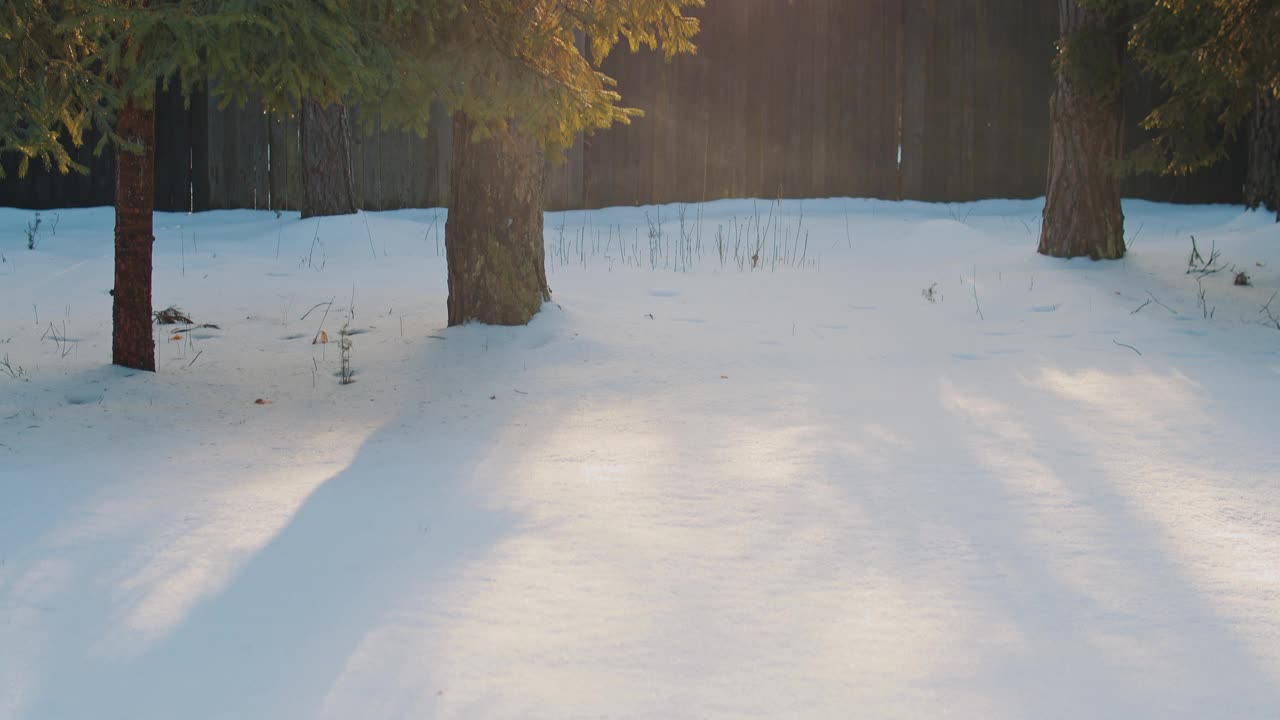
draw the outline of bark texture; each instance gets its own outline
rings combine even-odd
[[[301,211],[302,218],[356,213],[357,207],[351,158],[350,125],[346,105],[338,103],[323,107],[313,100],[307,99],[302,102],[300,123],[303,164],[303,177],[304,195]]]
[[[474,125],[464,113],[456,113],[453,119],[453,140],[450,173],[449,208],[446,230],[449,293],[448,302],[448,322],[450,326],[473,322],[500,325],[527,324],[551,296],[546,279],[543,232],[544,175],[543,158],[536,141],[520,131],[514,121],[481,139],[476,139]]]
[[[1050,151],[1046,200],[1038,251],[1042,254],[1066,258],[1086,256],[1096,259],[1120,259],[1125,252],[1119,179],[1110,164],[1119,158],[1122,151],[1121,105],[1118,97],[1093,97],[1078,91],[1063,71],[1059,71],[1056,89],[1050,101]],[[1078,32],[1096,30],[1106,21],[1099,11],[1082,8],[1076,0],[1060,0],[1061,35],[1065,41]],[[1115,52],[1120,53],[1124,49],[1117,45]]]
[[[1245,202],[1251,208],[1262,206],[1277,212],[1277,221],[1280,222],[1280,101],[1267,93],[1260,97],[1250,128],[1249,149],[1249,160],[1245,190]]]
[[[151,291],[152,284],[154,182],[154,111],[142,108],[130,99],[117,116],[117,132],[142,148],[137,154],[123,150],[118,153],[115,195],[115,234],[112,363],[137,370],[155,371],[155,363]]]

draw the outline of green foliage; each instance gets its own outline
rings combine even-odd
[[[597,68],[620,43],[635,51],[643,48],[660,49],[667,58],[695,51],[692,40],[698,30],[698,19],[684,15],[684,8],[703,6],[703,0],[476,0],[467,4],[447,26],[441,47],[413,55],[425,69],[424,76],[448,78],[437,93],[448,109],[465,111],[478,125],[481,138],[487,128],[519,117],[521,128],[538,139],[546,149],[568,148],[577,134],[628,122],[642,112],[622,106],[615,82]]]
[[[128,97],[145,106],[153,103],[155,82],[176,83],[186,93],[208,83],[221,105],[258,97],[268,110],[282,114],[296,113],[305,97],[326,104],[341,101],[380,111],[361,114],[364,120],[426,132],[432,100],[441,99],[450,111],[465,110],[483,130],[516,119],[548,149],[568,147],[577,133],[628,122],[641,112],[622,106],[614,82],[597,68],[616,46],[659,48],[668,56],[693,50],[698,21],[683,14],[685,8],[702,6],[701,0],[8,0],[0,14],[0,101],[15,109],[0,116],[0,152],[19,152],[23,174],[33,157],[64,172],[78,169],[58,139],[64,135],[78,145],[87,126],[97,127],[102,137],[98,151],[108,142],[133,147],[113,131],[114,113]]]
[[[449,111],[466,111],[482,130],[516,119],[548,149],[568,147],[577,133],[628,122],[641,112],[621,106],[614,82],[597,68],[616,46],[659,48],[669,57],[692,50],[698,22],[681,11],[703,5],[703,0],[207,0],[200,3],[170,3],[151,13],[148,22],[201,24],[165,39],[166,48],[178,46],[176,39],[189,34],[202,38],[207,47],[198,66],[187,62],[155,68],[163,76],[179,75],[187,87],[190,72],[208,71],[224,101],[242,102],[257,94],[275,112],[293,112],[306,97],[324,104],[340,101],[380,111],[361,114],[363,121],[427,131],[432,100],[441,100]]]
[[[1141,4],[1141,0],[1078,0],[1089,16],[1087,24],[1059,41],[1056,66],[1075,92],[1085,97],[1101,99],[1112,99],[1118,95],[1123,84],[1124,72],[1124,52],[1128,27],[1135,13],[1135,5]]]
[[[53,0],[7,0],[0,8],[0,108],[0,153],[13,152],[19,155],[18,174],[24,177],[34,159],[48,168],[55,167],[61,172],[85,169],[73,161],[59,138],[65,136],[76,146],[82,145],[84,129],[96,119],[96,111],[110,101],[113,92],[90,66],[98,48],[90,37],[61,31],[60,20],[77,12],[78,3]]]
[[[1120,91],[1127,68],[1135,68],[1159,82],[1165,100],[1143,120],[1142,126],[1151,133],[1151,141],[1132,154],[1124,165],[1129,170],[1183,175],[1213,164],[1227,152],[1244,120],[1262,94],[1280,97],[1280,13],[1278,0],[1077,0],[1104,19],[1095,27],[1060,42],[1058,68],[1079,91],[1094,97],[1114,97]]]
[[[1161,0],[1152,4],[1133,25],[1128,48],[1144,69],[1159,79],[1169,99],[1144,119],[1144,127],[1154,133],[1153,143],[1134,159],[1138,168],[1173,174],[1188,173],[1212,164],[1225,154],[1260,95],[1280,96],[1280,4],[1275,0]]]

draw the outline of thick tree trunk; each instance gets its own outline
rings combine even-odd
[[[1265,92],[1259,99],[1250,128],[1248,172],[1245,189],[1245,200],[1250,209],[1262,206],[1277,212],[1277,221],[1280,222],[1280,100]]]
[[[136,154],[123,150],[118,153],[115,198],[115,270],[113,296],[113,331],[112,360],[114,364],[146,371],[155,371],[152,305],[152,280],[154,181],[154,111],[142,108],[131,99],[117,115],[117,132],[124,138],[141,146],[141,152]]]
[[[302,104],[300,118],[304,196],[301,211],[302,218],[356,213],[356,207],[350,148],[350,128],[346,106],[339,102],[323,108],[315,100],[305,99]]]
[[[542,156],[536,141],[521,132],[514,122],[477,141],[471,120],[462,112],[454,115],[446,241],[449,285],[448,320],[450,327],[472,321],[501,325],[526,325],[550,297],[545,270],[543,227],[544,180]]]
[[[1096,260],[1122,258],[1125,252],[1119,180],[1110,166],[1122,153],[1120,104],[1117,97],[1092,97],[1078,91],[1060,70],[1055,92],[1050,101],[1051,137],[1047,192],[1038,252],[1042,254],[1064,258],[1088,256]],[[1061,35],[1065,40],[1077,33],[1101,29],[1106,18],[1097,11],[1082,8],[1076,0],[1060,0]],[[1114,52],[1123,52],[1118,45]]]

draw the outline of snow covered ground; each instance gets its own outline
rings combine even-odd
[[[425,209],[314,221],[253,211],[156,216],[155,307],[175,304],[209,327],[180,334],[159,327],[157,375],[110,368],[111,210],[42,212],[35,251],[25,247],[34,212],[0,209],[0,715],[0,719],[609,718],[1280,718],[1280,331],[1259,310],[1280,286],[1280,226],[1239,208],[1126,204],[1132,252],[1124,262],[1054,261],[1034,254],[1040,201],[956,205],[816,200],[710,203],[682,208],[631,208],[549,215],[546,240],[554,302],[526,328],[445,327],[444,212]],[[1192,236],[1227,269],[1197,281],[1185,273]],[[349,322],[355,383],[340,386],[339,329]],[[1232,285],[1231,265],[1251,275],[1252,287]]]

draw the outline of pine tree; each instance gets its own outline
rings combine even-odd
[[[1280,7],[1272,0],[1061,0],[1062,35],[1057,63],[1058,87],[1051,104],[1052,140],[1046,206],[1040,241],[1040,253],[1064,257],[1119,258],[1124,254],[1122,221],[1116,173],[1125,171],[1183,175],[1205,168],[1224,157],[1243,127],[1250,132],[1249,171],[1245,194],[1250,205],[1266,204],[1280,210],[1280,44]],[[1151,137],[1128,157],[1120,157],[1118,103],[1121,78],[1127,63],[1160,85],[1165,100],[1140,123]]]
[[[661,47],[667,57],[692,50],[698,21],[683,14],[683,8],[703,5],[701,0],[480,0],[468,3],[400,0],[374,23],[378,44],[389,53],[382,66],[394,68],[386,83],[362,94],[361,108],[376,107],[384,124],[425,129],[427,98],[437,97],[454,116],[447,244],[450,288],[448,314],[450,325],[474,321],[499,324],[525,324],[550,296],[544,265],[542,153],[554,155],[572,143],[576,135],[632,121],[640,112],[622,105],[613,81],[596,69],[617,45],[624,43],[632,50]],[[341,188],[347,170],[343,162],[309,163],[308,181],[322,187]],[[304,212],[345,211],[339,203],[320,208],[309,199]],[[304,142],[304,157],[316,149]],[[332,157],[333,144],[325,148],[325,157]]]
[[[541,162],[530,161],[538,150],[565,148],[577,133],[628,121],[640,113],[622,106],[610,80],[595,68],[620,41],[634,49],[662,46],[667,55],[690,51],[698,23],[681,12],[703,0],[275,0],[250,4],[239,0],[12,0],[12,26],[26,31],[0,33],[0,98],[15,99],[18,114],[0,121],[0,148],[72,170],[69,157],[57,142],[64,132],[76,141],[86,123],[99,128],[118,149],[115,306],[113,310],[113,363],[154,371],[151,323],[152,167],[156,81],[179,84],[185,93],[216,77],[212,90],[222,104],[258,97],[270,112],[295,113],[308,101],[323,107],[344,102],[375,109],[384,124],[426,131],[432,99],[442,99],[474,142],[456,142],[454,163],[463,187],[468,173],[479,172],[483,188],[508,181],[521,189],[503,198],[497,213],[469,214],[465,204],[485,199],[453,196],[458,209],[450,257],[467,242],[482,260],[468,272],[465,254],[457,256],[458,272],[451,271],[451,306],[475,308],[451,315],[451,321],[526,322],[547,296],[541,230]],[[518,297],[519,313],[496,313],[497,298],[508,286]],[[492,142],[494,162],[467,162],[467,151]],[[578,37],[589,38],[589,55],[579,48]]]
[[[1121,157],[1121,118],[1119,96],[1128,18],[1122,0],[1059,0],[1061,36],[1057,66],[1057,86],[1050,103],[1051,138],[1046,199],[1038,250],[1042,254],[1064,258],[1087,256],[1096,260],[1121,258],[1125,251],[1119,181],[1114,167]]]
[[[1274,0],[1166,0],[1146,3],[1132,29],[1129,42],[1131,52],[1144,69],[1160,81],[1169,98],[1143,121],[1144,127],[1153,133],[1153,141],[1131,160],[1134,168],[1173,174],[1186,174],[1212,164],[1224,156],[1242,130],[1249,133],[1250,158],[1245,197],[1250,205],[1266,204],[1280,212],[1280,73],[1280,9]]]
[[[555,153],[571,144],[575,135],[629,122],[641,113],[621,105],[612,80],[596,69],[616,46],[625,41],[631,50],[661,47],[668,58],[680,52],[692,52],[698,21],[683,14],[683,8],[702,5],[701,0],[480,0],[470,5],[450,27],[444,50],[429,62],[460,81],[443,86],[442,100],[455,113],[448,218],[446,230],[449,277],[448,324],[475,322],[510,325],[527,323],[551,295],[546,280],[543,229],[544,192],[542,150]]]
[[[76,11],[73,3],[42,0],[8,0],[0,9],[0,105],[6,109],[0,115],[0,152],[19,155],[18,175],[25,176],[32,161],[40,162],[47,168],[55,167],[61,172],[86,171],[73,161],[61,140],[65,138],[78,147],[82,143],[83,133],[96,118],[86,110],[97,105],[103,96],[112,94],[99,75],[84,65],[98,50],[91,38],[65,34],[60,28],[61,19]],[[5,171],[0,166],[0,179]]]
[[[306,97],[328,105],[348,95],[379,98],[402,65],[379,43],[392,26],[399,32],[447,17],[459,3],[455,0],[385,0],[376,4],[354,0],[280,0],[248,4],[238,0],[15,0],[0,11],[7,22],[0,31],[0,100],[17,111],[0,116],[0,152],[20,153],[19,172],[24,173],[33,158],[64,171],[78,170],[59,141],[64,135],[79,144],[84,126],[93,125],[104,137],[97,151],[110,142],[117,146],[113,363],[142,370],[155,370],[151,320],[154,107],[156,82],[178,83],[186,93],[216,75],[221,102],[242,101],[256,94],[274,111],[291,111]],[[408,12],[416,15],[418,25],[398,24]]]

